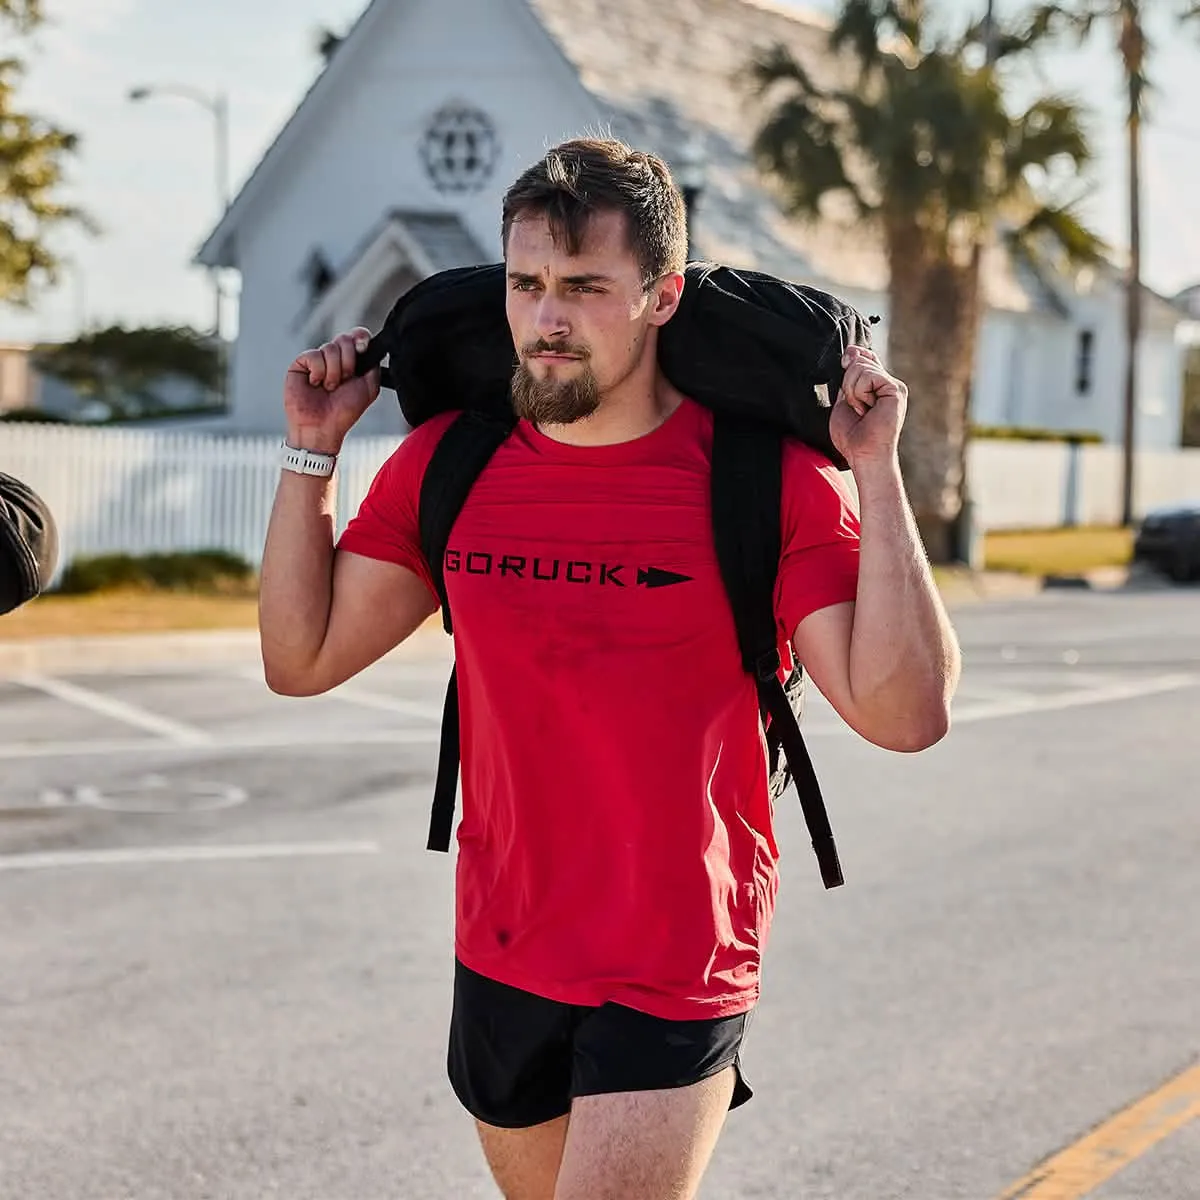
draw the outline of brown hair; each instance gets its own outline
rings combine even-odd
[[[634,150],[616,139],[582,138],[562,143],[520,176],[507,193],[503,202],[502,239],[506,251],[513,222],[531,214],[548,217],[554,239],[572,255],[579,253],[590,217],[598,211],[613,210],[626,213],[630,248],[640,264],[646,285],[670,272],[682,271],[686,264],[688,245],[686,209],[683,198],[664,161],[649,153]]]

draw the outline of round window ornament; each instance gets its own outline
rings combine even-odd
[[[499,141],[495,126],[487,115],[477,108],[460,104],[451,104],[443,107],[434,114],[423,136],[420,151],[427,174],[438,191],[445,193],[464,193],[478,191],[485,187],[494,172],[499,155]]]

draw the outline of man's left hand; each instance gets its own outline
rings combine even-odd
[[[868,464],[891,464],[897,459],[899,439],[907,408],[908,387],[886,371],[873,351],[859,346],[851,346],[843,359],[845,373],[841,389],[831,415],[830,432],[834,444],[853,470]]]

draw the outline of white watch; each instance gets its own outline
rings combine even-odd
[[[292,447],[284,440],[281,444],[281,466],[285,469],[301,474],[323,477],[329,477],[333,475],[338,459],[337,455],[326,454]]]

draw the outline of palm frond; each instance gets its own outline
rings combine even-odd
[[[837,139],[837,124],[820,112],[812,98],[798,93],[790,96],[779,105],[757,133],[751,149],[760,168],[780,186],[787,209],[793,214],[818,217],[823,196],[838,192],[848,192],[861,214],[869,210],[864,198],[847,173]]]
[[[807,70],[783,44],[775,44],[759,53],[751,62],[749,70],[749,80],[754,91],[760,98],[779,84],[784,84],[799,94],[817,99],[823,96],[821,89],[816,86]]]
[[[1037,43],[1066,34],[1074,35],[1081,43],[1087,39],[1095,22],[1107,13],[1099,11],[1095,5],[1084,0],[1076,5],[1066,5],[1052,2],[1040,4],[1029,14],[1023,35],[1032,42]]]
[[[1035,262],[1044,262],[1046,258],[1046,243],[1051,243],[1072,266],[1079,266],[1099,263],[1109,259],[1111,248],[1103,239],[1086,225],[1077,210],[1078,201],[1061,204],[1045,204],[1037,208],[1011,235],[1014,242]]]
[[[1061,159],[1069,160],[1078,170],[1093,161],[1093,149],[1079,105],[1068,97],[1051,95],[1039,99],[1013,121],[1005,149],[1005,160],[1011,174],[1015,176],[1032,167],[1048,168]]]
[[[855,61],[861,75],[865,76],[878,66],[885,54],[883,47],[886,24],[892,4],[887,0],[844,0],[829,39],[830,50],[837,55],[848,50]]]

